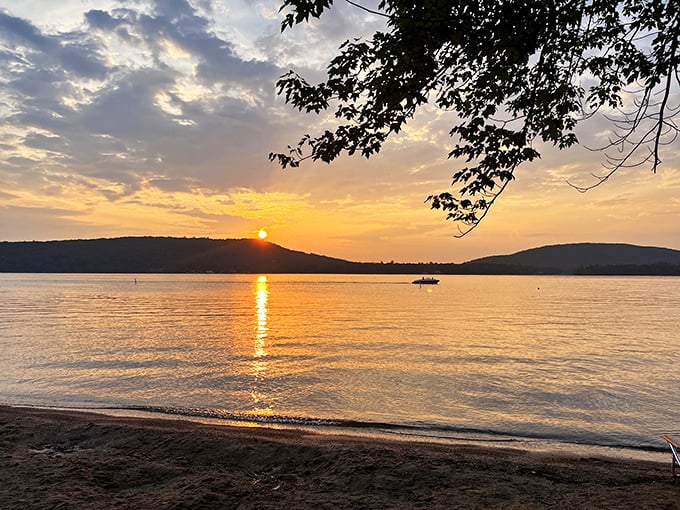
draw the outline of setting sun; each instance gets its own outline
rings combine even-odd
[[[267,238],[268,234],[264,229],[261,229],[258,233],[258,237],[261,239],[263,239]]]

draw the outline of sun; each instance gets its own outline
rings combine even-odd
[[[258,233],[258,237],[261,239],[266,239],[268,235],[268,234],[265,229],[260,229]]]

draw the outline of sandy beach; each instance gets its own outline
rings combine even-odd
[[[327,436],[298,431],[212,425],[176,420],[127,418],[79,412],[0,407],[0,509],[151,509],[370,508],[608,508],[663,509],[680,508],[680,478],[672,478],[670,464],[654,462],[532,453],[519,450],[378,440],[343,436]]]

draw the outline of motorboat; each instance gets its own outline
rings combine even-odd
[[[440,280],[433,277],[422,277],[420,278],[412,281],[412,284],[425,285],[433,285],[438,284]]]

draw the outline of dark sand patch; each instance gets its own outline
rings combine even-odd
[[[352,437],[319,435],[299,431],[220,426],[162,419],[138,419],[65,411],[0,407],[0,509],[201,509],[380,508],[491,508],[528,509],[549,507],[572,510],[589,508],[680,509],[680,478],[672,478],[669,464],[651,462],[531,453],[522,451],[470,446],[396,442]]]

